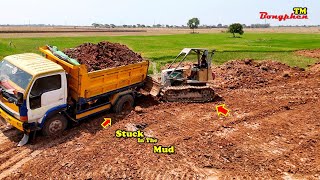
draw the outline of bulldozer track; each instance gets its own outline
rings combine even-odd
[[[192,86],[188,85],[186,86],[179,86],[175,87],[173,86],[164,88],[161,93],[162,99],[169,102],[184,102],[193,103],[206,102],[210,102],[214,100],[215,96],[214,90],[208,86]]]

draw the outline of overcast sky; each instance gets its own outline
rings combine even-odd
[[[1,0],[0,24],[38,24],[75,25],[90,25],[95,22],[105,24],[145,24],[147,25],[160,24],[181,25],[186,24],[187,20],[193,17],[198,17],[201,23],[206,25],[229,24],[236,22],[244,24],[265,23],[265,21],[259,19],[259,12],[265,11],[271,14],[291,14],[293,7],[308,7],[308,12],[309,20],[289,20],[280,22],[275,20],[267,20],[272,25],[320,25],[320,2],[317,0],[225,0],[131,0],[53,0]]]

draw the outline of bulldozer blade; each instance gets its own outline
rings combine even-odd
[[[143,89],[151,95],[154,96],[158,96],[160,93],[160,83],[156,81],[156,80],[151,77],[148,76],[146,80],[146,83]]]
[[[19,147],[23,146],[28,143],[29,139],[29,135],[28,134],[24,134],[23,138],[21,139],[17,146]]]

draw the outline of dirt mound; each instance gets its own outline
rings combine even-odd
[[[68,56],[78,60],[81,64],[85,64],[87,67],[89,72],[108,68],[112,67],[116,67],[125,65],[132,64],[143,61],[143,58],[138,54],[129,49],[127,46],[117,43],[113,43],[104,41],[97,44],[89,43],[85,43],[75,48],[67,49],[63,52],[68,55]]]
[[[228,62],[220,66],[213,68],[213,72],[214,72],[216,76],[215,83],[222,88],[236,89],[241,88],[251,88],[264,87],[274,81],[283,79],[287,79],[291,77],[304,70],[300,68],[291,68],[290,66],[283,64],[279,62],[271,61],[265,61],[257,62],[249,59],[247,60],[237,60]]]
[[[295,53],[298,55],[309,57],[314,58],[320,58],[320,49],[315,49],[313,50],[304,50],[296,51]]]
[[[309,66],[309,71],[313,72],[320,73],[320,62],[317,63],[316,63],[313,65]]]

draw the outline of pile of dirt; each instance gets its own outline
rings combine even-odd
[[[313,65],[309,66],[309,71],[317,73],[320,73],[320,62],[317,63],[316,63]]]
[[[81,64],[85,64],[87,67],[89,72],[108,68],[112,67],[116,67],[126,65],[137,63],[143,61],[141,55],[134,52],[126,46],[118,43],[113,43],[104,41],[97,44],[89,43],[85,43],[75,48],[67,49],[63,52],[70,57],[78,60]]]
[[[314,58],[320,58],[320,49],[315,49],[313,50],[304,50],[296,51],[295,53],[298,55],[309,57]]]
[[[236,89],[243,88],[251,88],[264,87],[274,81],[285,79],[298,75],[301,71],[305,70],[301,68],[293,68],[287,65],[274,61],[259,61],[259,62],[248,59],[246,60],[238,60],[230,61],[220,66],[212,68],[216,76],[215,84],[217,84],[222,88]]]

